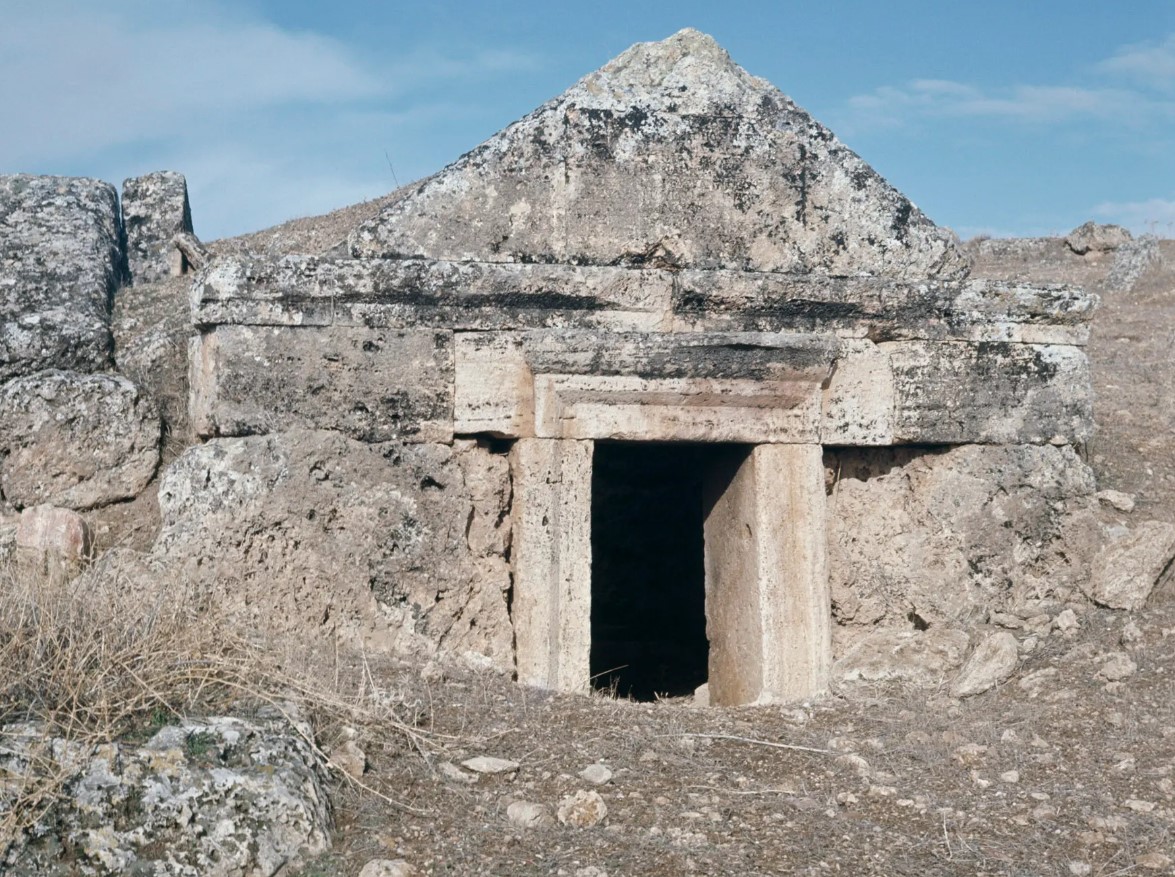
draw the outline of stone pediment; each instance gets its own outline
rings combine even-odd
[[[372,257],[713,269],[833,276],[873,276],[901,280],[965,276],[968,267],[949,231],[938,227],[829,131],[775,87],[739,68],[711,37],[686,29],[664,41],[637,45],[430,178],[353,232],[348,242],[352,256]]]

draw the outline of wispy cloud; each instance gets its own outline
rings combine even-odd
[[[1175,87],[1175,34],[1160,43],[1125,47],[1114,56],[1096,65],[1093,71],[1104,80],[1093,86],[1062,84],[1022,84],[1001,88],[988,88],[952,80],[916,79],[899,86],[884,86],[848,99],[847,129],[897,127],[918,119],[985,118],[1019,124],[1048,125],[1084,120],[1117,122],[1134,125],[1175,118],[1175,100],[1122,84],[1120,73],[1153,87]]]
[[[1107,73],[1125,75],[1146,86],[1163,90],[1175,90],[1175,33],[1161,41],[1131,45],[1122,48],[1111,57],[1098,65],[1099,70]]]
[[[210,125],[230,136],[234,123],[243,137],[255,111],[318,105],[344,106],[401,95],[432,81],[458,79],[526,68],[534,59],[508,50],[485,51],[454,57],[437,48],[426,47],[387,63],[360,57],[347,45],[322,35],[285,29],[265,20],[245,18],[210,0],[160,0],[151,4],[133,0],[110,6],[79,0],[47,0],[37,4],[17,1],[14,9],[6,9],[0,35],[0,102],[8,122],[0,144],[0,170],[17,170],[26,162],[161,138],[173,138]]]
[[[1152,101],[1127,89],[1022,85],[1004,89],[984,89],[964,83],[946,80],[915,80],[902,87],[884,86],[870,93],[850,98],[849,105],[854,123],[875,126],[896,126],[915,118],[991,118],[1038,124],[1049,124],[1085,118],[1126,120],[1139,119],[1151,114],[1175,114],[1175,105]]]
[[[215,237],[337,207],[391,190],[393,184],[383,152],[388,148],[402,177],[435,169],[436,155],[426,164],[414,155],[412,139],[424,128],[477,114],[477,107],[457,108],[429,93],[439,83],[473,82],[537,66],[536,57],[506,48],[462,50],[424,43],[410,52],[376,56],[325,35],[284,27],[220,0],[122,0],[104,5],[84,0],[6,0],[0,28],[0,107],[4,108],[5,130],[0,139],[0,173],[23,171],[96,175],[117,183],[124,177],[168,166],[187,174],[199,233]]]
[[[1175,228],[1175,199],[1153,198],[1142,201],[1126,202],[1104,202],[1094,207],[1091,213],[1098,218],[1126,226],[1136,233],[1157,233],[1169,238]]]

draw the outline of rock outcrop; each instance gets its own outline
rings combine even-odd
[[[833,481],[829,501],[829,553],[833,613],[842,625],[895,627],[961,625],[984,621],[989,611],[1020,611],[1043,601],[1064,602],[1083,581],[1102,537],[1093,511],[1096,507],[1094,476],[1071,448],[1047,446],[969,446],[937,450],[897,449],[829,451],[825,461]]]
[[[25,782],[54,769],[61,783],[61,794],[7,850],[0,848],[0,870],[11,877],[55,877],[76,874],[146,874],[212,877],[274,877],[329,849],[331,823],[325,767],[309,741],[309,727],[272,716],[248,720],[228,717],[186,721],[161,728],[146,743],[114,742],[98,745],[45,737],[37,727],[26,725],[0,727],[0,813],[10,806]]]
[[[95,180],[21,175],[0,176],[0,382],[50,368],[90,372],[109,367],[111,350],[109,323],[110,301],[122,273],[121,232],[117,194],[112,186]]]

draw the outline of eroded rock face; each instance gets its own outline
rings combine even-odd
[[[911,626],[974,623],[991,610],[1014,610],[1036,601],[1064,596],[1084,580],[1091,556],[1100,540],[1092,473],[1071,448],[1047,446],[970,446],[941,449],[893,449],[828,451],[825,460],[835,479],[829,499],[829,566],[834,615],[841,625]]]
[[[161,171],[123,181],[122,205],[127,244],[127,259],[130,276],[135,285],[153,282],[184,273],[183,257],[172,241],[177,233],[194,231],[184,175],[171,171]]]
[[[97,180],[48,176],[0,175],[0,382],[52,367],[87,372],[107,368],[110,358],[109,303],[120,272],[120,226],[117,195],[113,187]]]
[[[379,648],[433,650],[439,645],[451,653],[478,652],[503,669],[512,666],[512,636],[506,605],[510,489],[506,459],[468,441],[449,445],[385,443],[368,445],[329,431],[294,431],[266,436],[214,440],[185,452],[164,474],[159,493],[163,525],[150,562],[218,595],[228,608],[261,630],[333,646],[334,637]]]
[[[46,757],[68,776],[56,804],[8,850],[0,849],[0,869],[12,877],[56,877],[81,873],[173,875],[177,877],[236,877],[243,874],[271,877],[329,849],[330,818],[325,769],[309,741],[309,727],[294,728],[284,719],[263,717],[255,720],[221,717],[164,727],[142,746],[123,742],[92,746],[57,739],[48,743],[35,726],[3,727],[4,746],[0,754],[0,812],[29,773],[46,770]]]
[[[637,45],[428,180],[350,236],[352,255],[511,262],[526,261],[853,275],[865,274],[905,279],[960,276],[967,267],[949,232],[938,228],[831,133],[774,87],[739,68],[712,38],[693,30],[684,30],[663,41]]]
[[[159,462],[160,425],[157,410],[127,378],[110,374],[84,375],[61,371],[48,371],[11,381],[0,388],[0,488],[6,501],[19,509],[44,503],[82,510],[137,496],[152,478]]]

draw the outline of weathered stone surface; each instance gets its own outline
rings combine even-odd
[[[979,443],[1080,442],[1092,435],[1092,398],[1088,362],[1083,352],[1076,347],[997,343],[935,343],[911,341],[882,343],[879,347],[889,356],[894,375],[895,407],[894,439],[900,443]]]
[[[875,277],[831,277],[728,270],[674,270],[630,267],[409,260],[363,260],[294,256],[279,259],[219,260],[198,275],[192,289],[193,318],[201,325],[350,325],[393,328],[432,326],[474,330],[555,327],[658,331],[819,332],[854,338],[1003,341],[1022,343],[1085,344],[1098,298],[1074,287],[985,280],[907,282]]]
[[[591,469],[593,442],[524,438],[513,445],[511,463],[514,484],[513,533],[514,596],[511,612],[516,638],[517,676],[520,683],[561,691],[587,691],[590,685],[591,612]]]
[[[0,174],[0,382],[48,368],[59,368],[88,372],[107,368],[110,355],[109,302],[120,272],[119,216],[116,191],[108,184],[89,179]]]
[[[362,441],[377,442],[399,439],[422,442],[449,441],[453,433],[453,334],[439,330],[395,330],[337,327],[328,328],[224,326],[195,338],[190,351],[191,412],[193,429],[201,436],[237,436],[303,428],[335,429]]]
[[[62,795],[0,860],[0,870],[13,877],[90,873],[228,877],[245,874],[274,877],[329,849],[331,824],[324,767],[310,742],[310,727],[292,728],[285,719],[217,717],[165,727],[141,747],[126,743],[86,744],[46,739],[34,726],[8,726],[0,730],[0,811],[31,771],[45,768],[46,757],[66,774]]]
[[[191,291],[192,320],[199,325],[340,325],[397,328],[431,326],[461,329],[506,329],[573,325],[653,330],[666,322],[673,288],[673,272],[638,270],[616,267],[525,264],[462,263],[453,261],[328,259],[310,256],[290,256],[278,259],[220,259],[196,275]]]
[[[604,800],[600,794],[593,790],[579,790],[561,800],[556,813],[559,822],[564,825],[581,828],[588,828],[597,825],[607,817],[608,809]]]
[[[832,657],[825,522],[826,505],[820,447],[813,445],[763,445],[734,454],[706,476],[705,560],[706,630],[709,641],[709,699],[715,705],[798,701],[818,695],[827,688]]]
[[[819,427],[820,386],[828,377],[838,347],[835,337],[794,334],[740,333],[611,333],[545,330],[507,335],[500,333],[458,333],[455,425],[458,432],[486,431],[505,436],[574,439],[618,439],[747,442],[815,441]]]
[[[56,563],[77,564],[89,558],[92,545],[92,536],[86,521],[77,512],[52,506],[42,505],[23,509],[15,535],[15,547]]]
[[[833,613],[842,626],[841,654],[856,640],[850,628],[882,626],[909,630],[912,625],[964,626],[986,616],[988,610],[1011,611],[1037,600],[1053,597],[1081,584],[1100,539],[1092,473],[1071,448],[1047,446],[972,446],[941,450],[895,449],[825,451],[825,464],[833,481],[829,501],[829,548]]]
[[[1088,221],[1072,231],[1065,237],[1065,243],[1075,254],[1102,253],[1114,250],[1133,240],[1131,233],[1121,226],[1109,224],[1099,224],[1092,221]]]
[[[901,682],[920,687],[933,687],[943,684],[961,665],[969,644],[969,635],[961,629],[942,626],[935,626],[925,631],[889,628],[873,631],[858,638],[833,667],[833,678],[842,683],[865,682]]]
[[[163,475],[158,496],[164,523],[150,560],[157,568],[206,590],[256,629],[296,639],[309,647],[332,647],[336,637],[382,649],[434,651],[438,645],[454,655],[470,651],[488,656],[496,667],[509,668],[512,663],[512,635],[505,599],[511,576],[504,556],[510,533],[510,491],[507,459],[469,441],[447,445],[386,443],[369,446],[335,432],[298,430],[264,436],[214,440],[186,451]]]
[[[1057,284],[1034,284],[981,279],[971,279],[961,285],[945,309],[944,320],[948,329],[943,337],[928,333],[920,337],[931,338],[1047,345],[1085,345],[1088,341],[1091,322],[1100,302],[1098,296],[1071,285]],[[924,320],[913,319],[910,326],[898,325],[893,333],[895,338],[914,338]]]
[[[128,377],[157,404],[168,436],[176,443],[189,443],[188,406],[188,341],[194,333],[188,303],[189,278],[169,278],[155,283],[138,285],[131,291],[123,290],[115,297],[111,325],[114,342],[115,365],[118,372]]]
[[[771,85],[744,72],[709,36],[687,29],[661,42],[637,45],[428,180],[351,235],[351,253],[365,257],[419,256],[470,261],[526,261],[740,269],[833,275],[866,274],[910,279],[964,274],[967,266],[948,232],[938,228],[822,126]]]
[[[975,649],[966,661],[950,687],[951,697],[964,698],[984,692],[1007,680],[1015,670],[1019,660],[1018,644],[1014,636],[1006,631],[988,635]]]
[[[125,180],[122,186],[122,207],[126,238],[128,267],[132,283],[138,285],[184,274],[187,268],[184,258],[172,239],[179,233],[191,233],[193,229],[186,182],[182,174],[171,171],[161,171]]]
[[[114,375],[79,375],[71,372],[47,371],[9,382],[0,389],[0,489],[8,502],[19,508],[46,503],[80,510],[135,497],[150,481],[158,467],[160,428],[158,412],[128,379]]]
[[[1093,560],[1089,579],[1082,589],[1089,598],[1100,605],[1116,609],[1136,610],[1143,607],[1160,577],[1175,557],[1175,526],[1165,522],[1149,521],[1139,525],[1137,529],[1106,545]]]

